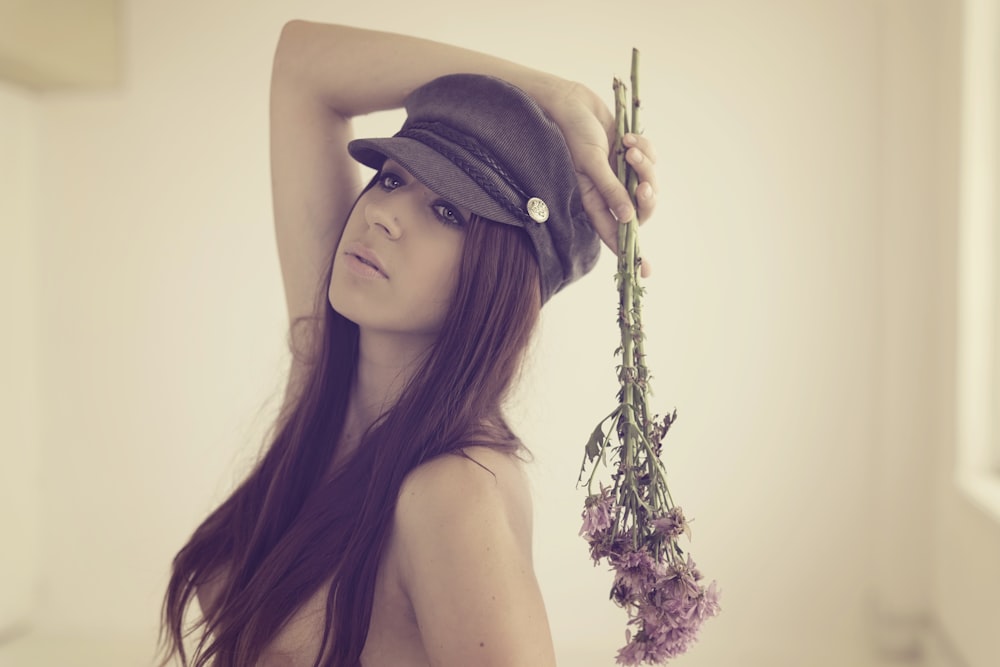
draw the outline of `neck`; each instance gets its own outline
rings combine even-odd
[[[353,446],[364,432],[378,417],[392,407],[417,368],[431,345],[431,340],[426,337],[405,337],[360,329],[357,368],[345,417],[344,437],[349,448]]]

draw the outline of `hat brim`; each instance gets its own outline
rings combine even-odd
[[[523,222],[501,206],[464,171],[447,158],[419,141],[406,137],[395,136],[387,138],[359,139],[349,142],[348,151],[355,160],[376,170],[381,169],[383,163],[388,157],[397,162],[425,186],[451,203],[468,209],[477,215],[495,221],[523,227]]]

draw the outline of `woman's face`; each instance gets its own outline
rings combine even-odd
[[[392,160],[386,160],[374,185],[361,196],[349,217],[334,259],[328,297],[332,307],[363,330],[428,338],[432,340],[439,330],[456,286],[469,211],[444,200]]]

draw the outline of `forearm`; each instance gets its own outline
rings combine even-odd
[[[408,94],[421,85],[439,76],[452,73],[465,72],[493,75],[504,79],[524,89],[546,108],[566,94],[572,83],[556,76],[471,50],[404,35],[326,24],[292,20],[283,30],[275,60],[275,77],[294,77],[298,86],[306,87],[331,111],[346,118],[381,110],[400,107]]]
[[[312,284],[324,260],[318,250],[333,243],[360,187],[357,169],[345,150],[353,135],[351,118],[379,110],[399,108],[413,90],[440,76],[453,73],[475,73],[495,76],[514,84],[532,96],[558,126],[564,136],[578,176],[582,202],[596,230],[611,248],[617,248],[617,220],[628,220],[636,214],[628,194],[609,165],[610,144],[614,136],[614,118],[604,101],[587,87],[557,76],[475,51],[403,35],[328,24],[292,20],[283,29],[274,60],[271,92],[272,164],[276,225],[291,314],[305,312],[305,287]],[[652,210],[653,201],[651,194],[643,203],[645,216]],[[305,261],[313,273],[291,268]]]

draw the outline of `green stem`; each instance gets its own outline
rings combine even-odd
[[[625,160],[625,148],[623,142],[623,138],[626,133],[627,118],[626,120],[625,89],[624,83],[620,79],[614,78],[613,87],[615,98],[615,112],[616,134],[615,146],[616,172],[619,180],[623,185],[627,183],[627,164]],[[618,232],[619,254],[619,280],[623,279],[621,272],[623,266],[621,251],[625,242],[625,227],[620,224]]]
[[[600,445],[598,458],[603,460],[611,437],[617,435],[620,444],[612,450],[618,467],[612,494],[616,499],[615,522],[610,539],[629,537],[633,549],[652,535],[652,529],[646,520],[651,516],[661,515],[673,505],[666,486],[665,471],[655,451],[656,445],[652,440],[654,426],[648,411],[649,374],[645,361],[641,316],[642,289],[639,282],[638,220],[635,215],[631,220],[621,222],[618,231],[618,262],[619,322],[621,339],[620,394],[619,405],[610,417],[614,425]],[[638,176],[625,159],[624,135],[628,133],[641,134],[638,66],[640,53],[633,48],[630,87],[618,78],[614,79],[616,136],[614,150],[617,174],[637,209]],[[592,485],[596,471],[596,459],[587,483],[588,492],[592,493]],[[665,551],[657,539],[654,553],[659,557]],[[626,98],[631,87],[631,104]]]
[[[629,223],[628,235],[631,235],[631,255],[630,260],[631,276],[634,286],[633,297],[629,305],[632,311],[635,364],[638,370],[636,379],[640,382],[638,407],[644,434],[648,437],[650,432],[647,397],[648,389],[648,371],[645,365],[644,343],[642,335],[641,316],[641,299],[642,293],[638,286],[638,277],[639,267],[635,264],[640,255],[638,247],[638,221],[634,220]],[[630,77],[631,83],[631,131],[635,134],[641,134],[640,113],[641,106],[639,80],[639,50],[633,47],[632,52]],[[629,167],[626,185],[633,203],[637,201],[636,192],[638,185],[638,175]]]
[[[638,75],[639,69],[639,49],[633,48],[632,53],[630,77],[632,88],[632,109],[631,126],[634,133],[641,133],[641,127],[639,121],[640,100],[639,95],[639,79]]]
[[[633,320],[632,313],[634,274],[634,245],[633,220],[619,227],[618,279],[619,283],[619,320],[622,348],[622,365],[621,372],[623,413],[620,418],[619,429],[623,439],[624,491],[629,497],[629,506],[634,518],[630,530],[634,548],[638,545],[638,535],[636,522],[639,498],[635,473],[638,452],[636,447],[635,382],[636,377],[634,343],[632,334]],[[616,123],[616,163],[619,179],[625,184],[628,180],[629,171],[625,158],[624,136],[628,130],[626,99],[626,86],[616,78],[614,88],[616,95],[615,113]]]

